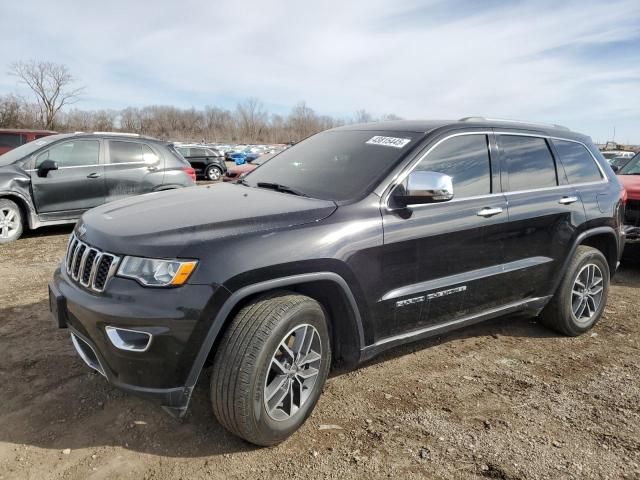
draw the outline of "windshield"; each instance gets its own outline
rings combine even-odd
[[[254,188],[260,183],[277,184],[315,198],[337,201],[353,200],[365,194],[383,178],[417,142],[421,134],[413,132],[349,131],[328,131],[315,135],[276,155],[247,176],[245,184]]]
[[[61,135],[51,135],[33,141],[16,148],[0,156],[0,166],[4,166],[9,165],[30,155],[41,148],[61,138]]]
[[[636,154],[623,168],[621,168],[618,174],[625,175],[636,175],[640,174],[640,154]]]

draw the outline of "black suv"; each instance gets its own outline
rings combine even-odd
[[[178,145],[176,147],[178,151],[191,165],[195,169],[197,176],[208,180],[215,181],[219,180],[227,170],[224,156],[216,150],[204,146]]]
[[[75,222],[86,210],[120,198],[151,192],[195,185],[195,172],[174,149],[172,145],[152,138],[142,137],[135,134],[79,133],[46,136],[26,144],[0,156],[0,245],[19,239],[25,226],[33,229],[43,226]]]
[[[538,317],[548,326],[573,337],[589,330],[604,312],[609,286],[623,247],[621,185],[589,138],[560,127],[469,118],[458,121],[394,122],[347,126],[316,134],[273,158],[238,182],[158,194],[152,199],[124,200],[86,213],[70,238],[66,257],[50,284],[50,306],[60,327],[68,327],[79,356],[116,386],[156,399],[173,415],[183,415],[203,367],[211,365],[211,399],[216,417],[227,429],[255,444],[270,445],[283,441],[301,425],[313,410],[331,366],[352,367],[391,347],[514,312]],[[204,209],[199,206],[223,204],[237,208]]]

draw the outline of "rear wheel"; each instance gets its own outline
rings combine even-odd
[[[0,244],[5,244],[17,240],[21,235],[23,231],[23,222],[21,209],[16,203],[11,200],[5,199],[0,199]]]
[[[216,181],[220,179],[222,175],[222,171],[219,167],[215,166],[210,166],[205,170],[205,175],[207,179],[212,181]]]
[[[589,330],[600,318],[603,312],[607,301],[610,279],[609,267],[605,257],[598,249],[582,245],[577,248],[555,296],[542,312],[541,319],[545,325],[566,335],[577,336]]]
[[[247,305],[239,312],[225,332],[214,359],[211,382],[211,397],[214,414],[225,428],[249,442],[263,446],[273,445],[282,442],[300,427],[312,411],[320,395],[330,367],[331,357],[328,329],[324,312],[316,301],[306,296],[285,293],[259,299]]]

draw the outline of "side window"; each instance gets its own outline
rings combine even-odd
[[[158,156],[148,145],[144,144],[143,147],[143,161],[148,164],[154,164],[158,162],[159,161],[159,157]]]
[[[189,157],[190,155],[189,149],[187,148],[182,148],[178,147],[177,150],[183,157]]]
[[[207,155],[205,149],[201,148],[192,148],[190,149],[191,155],[189,156],[196,157],[206,157]]]
[[[600,171],[591,155],[583,145],[574,142],[559,140],[552,140],[569,181],[571,184],[601,181],[602,177]]]
[[[26,138],[24,135],[15,133],[0,133],[0,147],[9,148],[15,148],[22,145],[26,142]]]
[[[508,173],[509,191],[516,191],[557,186],[557,179],[555,165],[553,158],[544,138],[510,135],[500,135],[497,140]]]
[[[110,161],[111,164],[142,162],[143,158],[142,144],[136,142],[116,141],[111,140],[109,141]]]
[[[49,159],[56,162],[59,168],[99,165],[100,142],[96,140],[74,140],[57,144],[39,154],[36,159],[36,169],[45,160]]]
[[[451,138],[440,144],[425,157],[414,170],[419,171],[432,171],[447,174],[453,178],[453,189],[455,198],[461,198],[487,194],[491,193],[491,169],[488,148],[487,135],[464,135]]]

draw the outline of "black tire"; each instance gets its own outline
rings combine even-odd
[[[591,329],[598,321],[602,315],[607,301],[610,281],[610,272],[607,260],[599,250],[588,246],[581,245],[577,248],[557,291],[552,299],[542,312],[541,317],[542,323],[548,327],[568,336],[578,336]],[[584,304],[587,311],[581,315],[587,315],[593,307],[593,314],[586,318],[579,319],[574,311],[574,305],[578,305],[578,315],[581,314],[579,308],[585,300],[578,294],[574,294],[574,286],[578,292],[583,290],[576,282],[580,273],[583,280],[586,270],[589,265],[595,265],[599,271],[602,278],[602,294],[597,305],[590,303]],[[589,291],[597,291],[596,287]]]
[[[311,413],[322,391],[331,363],[331,353],[328,328],[325,314],[319,303],[308,297],[291,293],[284,292],[257,299],[242,308],[225,331],[214,357],[210,389],[213,411],[217,419],[227,430],[252,443],[261,446],[271,446],[284,441],[300,427]],[[280,354],[284,341],[298,335],[301,328],[305,329],[298,339],[304,339],[309,326],[313,327],[315,334],[309,329],[314,346],[309,353],[321,348],[321,358],[314,364],[318,373],[312,386],[305,390],[300,386],[298,399],[306,397],[295,412],[291,406],[294,402],[294,394],[291,393],[291,402],[282,401],[282,409],[276,408],[269,410],[265,398],[270,391],[277,392],[271,403],[277,402],[281,392],[292,391],[287,388],[266,388],[277,383],[272,361]],[[309,365],[298,370],[297,362],[292,362],[291,368],[298,372],[283,380],[288,385],[303,385],[297,376],[311,371]],[[287,418],[273,418],[277,415],[285,416],[288,404],[291,415]],[[297,342],[294,338],[292,349]]]
[[[219,181],[222,176],[222,171],[219,166],[212,165],[206,168],[205,175],[206,179],[212,181]]]
[[[14,201],[7,199],[0,199],[0,244],[8,244],[20,238],[23,232],[23,218],[22,211],[19,206]]]

